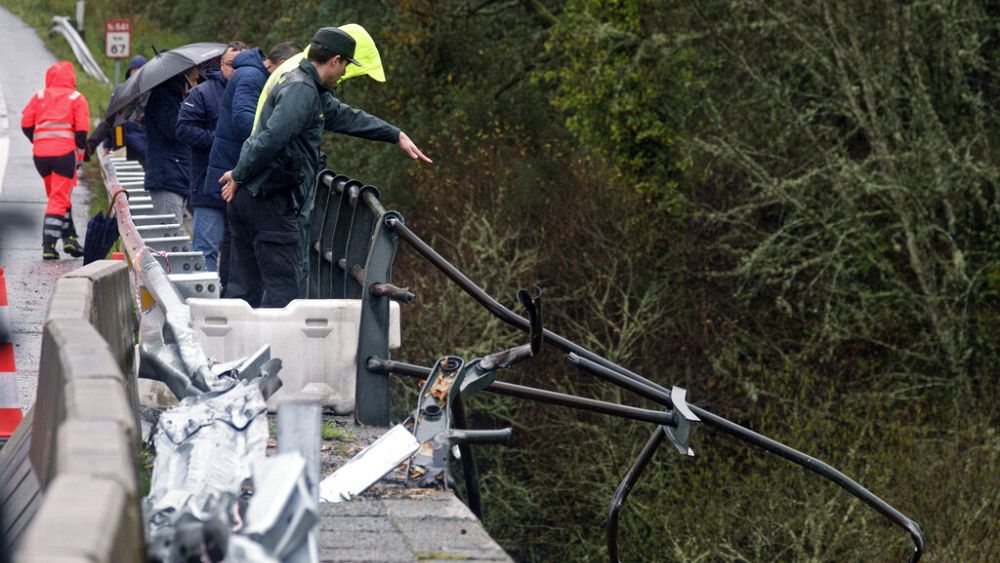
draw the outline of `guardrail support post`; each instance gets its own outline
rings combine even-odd
[[[365,201],[366,194],[373,194],[377,201],[379,194],[377,188],[370,186],[365,186],[359,191],[357,201],[353,203],[355,208],[344,256],[346,260],[346,271],[349,275],[356,266],[362,266],[367,259],[377,216]],[[350,275],[345,276],[344,297],[348,299],[357,299],[362,297],[363,284]]]
[[[386,296],[380,296],[370,291],[373,285],[391,282],[391,268],[398,244],[398,235],[386,223],[391,218],[403,223],[403,218],[398,212],[389,211],[382,214],[376,223],[371,245],[365,265],[365,280],[361,297],[362,301],[356,369],[356,417],[359,422],[367,425],[388,426],[390,405],[388,377],[370,370],[367,364],[369,358],[389,359],[390,299]]]
[[[318,398],[305,393],[300,393],[283,400],[278,404],[277,437],[278,453],[299,453],[305,461],[305,470],[311,495],[318,502],[320,471],[320,450],[322,415],[322,409]]]
[[[325,290],[329,292],[325,298],[341,299],[345,298],[344,292],[349,274],[340,264],[343,259],[346,266],[345,254],[357,208],[357,197],[363,184],[356,180],[347,179],[341,193],[336,211],[337,215],[329,248],[332,252],[330,262],[324,266],[329,268],[329,285]]]
[[[315,190],[315,204],[310,217],[310,230],[308,244],[309,267],[307,285],[307,297],[313,299],[321,298],[320,291],[320,273],[323,263],[323,235],[325,231],[328,215],[328,209],[331,203],[338,201],[333,196],[337,193],[333,188],[333,184],[325,181],[326,177],[335,175],[331,170],[324,170],[317,176]]]

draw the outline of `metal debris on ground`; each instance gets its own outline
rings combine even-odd
[[[294,472],[288,457],[283,455],[275,465],[280,471],[268,471],[266,452],[269,435],[266,400],[279,386],[280,360],[269,358],[269,348],[265,347],[249,358],[216,369],[220,380],[230,382],[225,390],[189,396],[160,415],[154,439],[156,458],[149,494],[144,500],[148,560],[166,562],[196,560],[268,561],[256,555],[263,553],[277,561],[315,561],[315,549],[310,550],[310,542],[302,539],[317,521],[315,501],[308,491],[303,470]],[[259,550],[233,534],[241,532],[266,541]],[[273,509],[294,517],[290,524],[282,518],[280,530],[272,523]],[[247,487],[250,477],[255,476],[251,489]],[[250,504],[248,508],[246,497],[251,491]],[[294,455],[304,467],[301,456]]]
[[[221,530],[224,537],[236,525],[235,501],[245,480],[251,477],[251,462],[264,458],[268,433],[265,399],[258,385],[248,381],[235,382],[229,390],[184,398],[179,405],[164,412],[160,417],[155,438],[156,458],[149,494],[144,500],[146,522],[148,559],[158,561],[183,561],[185,553],[207,546]]]
[[[406,460],[417,451],[419,444],[416,438],[402,425],[397,425],[356,455],[346,464],[331,475],[321,481],[319,493],[321,501],[333,503],[349,500],[359,495]]]

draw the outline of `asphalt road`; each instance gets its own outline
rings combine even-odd
[[[33,404],[37,389],[37,378],[43,325],[54,283],[63,274],[81,266],[83,260],[66,257],[62,260],[45,262],[41,258],[41,231],[46,199],[42,182],[33,165],[30,144],[20,131],[21,111],[35,91],[43,88],[46,69],[56,61],[35,31],[0,6],[0,33],[4,46],[0,51],[0,172],[0,266],[6,270],[7,286],[21,406],[26,409]],[[89,192],[82,181],[73,194],[74,221],[82,237],[86,227]]]

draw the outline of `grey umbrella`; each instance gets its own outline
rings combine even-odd
[[[142,95],[180,73],[186,70],[223,54],[226,48],[226,44],[202,42],[189,44],[159,53],[145,64],[122,85],[110,103],[108,109],[108,116],[112,115],[127,107],[133,102],[139,99]]]

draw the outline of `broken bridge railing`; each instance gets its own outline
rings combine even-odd
[[[194,283],[196,295],[218,280],[215,274],[169,274],[171,256],[179,270],[197,269],[204,264],[187,252],[170,252],[150,246],[156,240],[172,244],[183,236],[142,238],[143,232],[184,231],[173,216],[133,214],[133,210],[152,211],[152,205],[136,204],[146,197],[142,167],[100,153],[99,158],[119,236],[134,280],[130,289],[139,321],[139,377],[164,382],[180,403],[158,414],[152,439],[156,452],[148,494],[142,501],[146,561],[159,561],[302,562],[318,561],[318,504],[320,407],[311,403],[288,418],[289,403],[279,406],[279,427],[313,417],[293,430],[278,428],[285,437],[276,456],[267,457],[268,430],[266,401],[282,384],[278,374],[282,361],[270,357],[270,345],[264,345],[248,357],[220,364],[207,357],[193,328],[190,308],[177,285]]]
[[[606,531],[610,559],[618,561],[617,531],[620,508],[653,455],[664,441],[670,441],[681,455],[694,456],[690,443],[693,429],[699,423],[784,458],[838,485],[908,533],[915,544],[908,561],[916,563],[924,551],[925,539],[917,523],[848,476],[824,462],[687,402],[684,388],[667,388],[611,361],[550,330],[541,328],[538,296],[518,295],[531,319],[520,316],[489,295],[406,226],[402,214],[383,208],[377,188],[325,169],[318,175],[309,242],[308,296],[314,298],[359,298],[363,300],[357,358],[356,415],[360,423],[389,426],[389,374],[428,379],[413,415],[415,432],[433,425],[438,433],[417,438],[424,441],[414,460],[426,457],[426,466],[441,468],[440,453],[459,446],[470,508],[481,517],[477,472],[469,444],[500,442],[509,431],[472,431],[465,429],[462,401],[480,390],[654,424],[650,437],[610,501]],[[404,242],[500,320],[531,335],[530,353],[521,347],[466,362],[454,356],[443,356],[431,368],[389,360],[388,350],[389,300],[409,303],[415,294],[390,283],[392,263],[400,241]],[[568,361],[576,368],[658,404],[662,410],[646,409],[497,381],[496,372],[534,355],[542,341],[566,353]],[[442,482],[448,486],[446,462]]]

